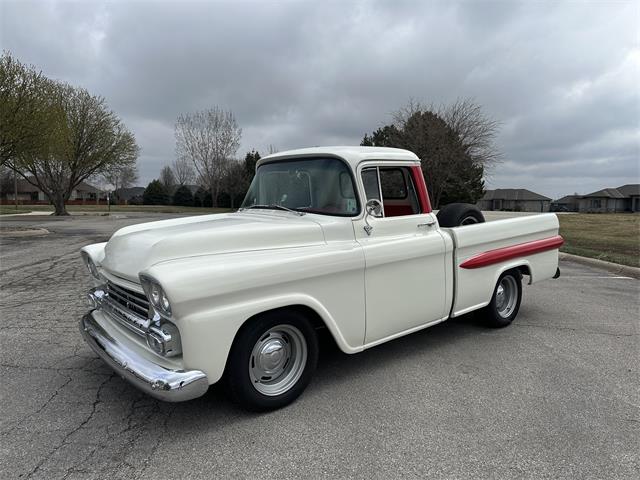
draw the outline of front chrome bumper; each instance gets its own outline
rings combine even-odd
[[[204,373],[198,370],[171,370],[155,363],[137,353],[125,344],[114,338],[106,332],[94,318],[93,311],[83,317],[80,323],[80,330],[84,339],[96,354],[100,356],[115,372],[141,390],[158,399],[171,402],[177,402],[189,400],[203,395],[209,387],[207,377]]]

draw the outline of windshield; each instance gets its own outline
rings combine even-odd
[[[352,175],[350,169],[343,161],[332,158],[311,158],[267,163],[259,167],[248,191],[241,208],[259,208],[290,209],[295,211],[338,216],[354,216],[360,213]]]

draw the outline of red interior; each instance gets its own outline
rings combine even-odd
[[[432,211],[423,175],[420,166],[412,166],[410,172],[417,195],[421,213],[429,213]],[[384,209],[385,217],[390,217],[411,215],[417,213],[413,211],[413,209],[408,195],[406,199],[384,199]]]
[[[410,215],[414,214],[412,209],[410,205],[392,205],[388,204],[388,201],[385,201],[384,208],[385,217],[390,217],[399,216]]]

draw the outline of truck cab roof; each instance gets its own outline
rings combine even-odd
[[[411,151],[396,148],[382,147],[354,146],[329,146],[327,147],[314,147],[278,152],[261,158],[257,163],[258,167],[264,163],[302,157],[309,157],[328,156],[337,157],[347,161],[354,170],[360,162],[369,160],[384,161],[403,161],[420,162],[419,158]]]

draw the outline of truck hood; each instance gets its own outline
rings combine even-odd
[[[318,245],[325,243],[322,227],[312,219],[287,213],[280,214],[256,213],[238,213],[198,216],[144,223],[123,228],[117,231],[106,244],[104,257],[101,264],[108,272],[138,283],[138,274],[156,263],[187,257],[225,253]]]

